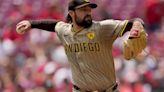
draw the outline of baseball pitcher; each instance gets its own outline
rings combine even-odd
[[[122,36],[125,32],[130,31],[129,39],[124,42],[123,54],[125,59],[131,59],[136,57],[146,47],[147,41],[147,36],[144,30],[143,23],[142,19],[124,20],[114,20],[108,19],[110,20],[94,21],[92,19],[92,9],[97,7],[97,5],[86,0],[72,0],[69,4],[67,20],[66,22],[53,20],[24,20],[17,24],[16,30],[19,34],[23,34],[32,28],[36,28],[46,30],[52,32],[56,32],[61,41],[63,45],[72,70],[73,88],[73,92],[118,92],[114,67],[114,60],[112,54],[112,46],[114,42],[117,38]]]

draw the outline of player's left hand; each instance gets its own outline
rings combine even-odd
[[[123,52],[124,58],[128,60],[135,57],[140,53],[141,53],[144,48],[146,47],[147,41],[147,35],[145,31],[144,32],[144,28],[143,26],[140,22],[136,21],[138,22],[134,22],[133,26],[130,32],[130,34],[128,40],[127,39],[124,43],[124,47]]]

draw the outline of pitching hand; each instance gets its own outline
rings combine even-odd
[[[26,20],[19,22],[16,26],[16,30],[18,34],[23,34],[27,31],[31,29],[31,25],[29,21],[27,20]]]

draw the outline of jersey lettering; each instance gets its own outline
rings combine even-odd
[[[73,43],[75,44],[64,45],[64,46],[66,53],[69,52],[89,52],[90,50],[90,52],[94,51],[98,52],[96,51],[100,51],[100,47],[99,43]]]

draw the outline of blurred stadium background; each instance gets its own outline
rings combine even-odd
[[[25,19],[54,19],[63,20],[67,14],[67,6],[68,0],[0,0],[0,92],[71,92],[72,86],[70,81],[71,79],[70,68],[66,59],[63,48],[55,33],[45,32],[47,31],[41,31],[37,29],[33,29],[29,32],[23,35],[18,35],[15,30],[15,27],[18,22]],[[123,59],[121,52],[118,45],[114,45],[113,49],[113,53],[115,60],[117,79],[119,81],[120,87],[119,85],[120,92],[164,92],[164,40],[164,0],[91,0],[96,3],[100,6],[95,10],[93,12],[94,18],[95,20],[110,19],[112,18],[117,19],[131,19],[136,17],[140,17],[145,21],[146,29],[149,35],[148,38],[148,45],[146,49],[147,53],[143,53],[135,59],[128,62]]]

